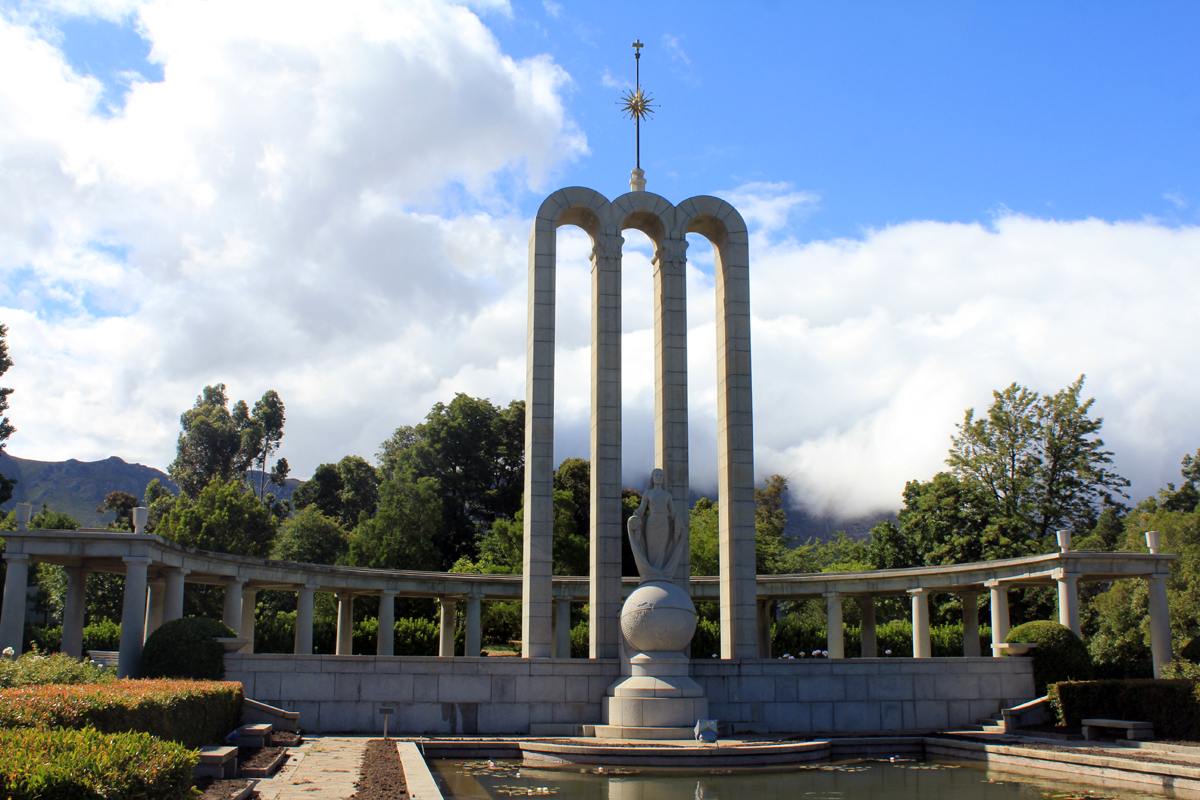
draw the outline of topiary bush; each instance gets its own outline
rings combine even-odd
[[[88,650],[109,651],[119,650],[121,625],[108,619],[100,619],[87,626],[83,630],[83,647],[85,654]]]
[[[221,622],[203,617],[187,617],[163,624],[147,639],[143,650],[139,673],[142,678],[172,678],[221,681],[225,675],[224,658],[225,650],[221,643],[214,641],[214,637],[235,637],[235,632]]]
[[[1063,681],[1087,681],[1093,677],[1092,662],[1086,646],[1073,631],[1057,622],[1041,620],[1029,622],[1012,629],[1005,641],[1009,643],[1034,643],[1038,645],[1030,654],[1033,660],[1033,674],[1036,694],[1040,696],[1046,694],[1048,685]]]

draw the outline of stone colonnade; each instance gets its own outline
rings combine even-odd
[[[661,467],[678,509],[689,509],[687,371],[686,234],[699,233],[714,246],[716,292],[721,658],[751,658],[757,653],[753,446],[747,229],[739,213],[730,205],[714,197],[695,197],[676,205],[643,190],[628,193],[611,202],[591,189],[575,187],[554,192],[541,205],[530,238],[522,617],[523,657],[551,657],[556,646],[551,573],[552,558],[555,344],[556,229],[575,224],[592,240],[591,403],[590,658],[616,658],[620,647],[618,616],[622,605],[621,560],[622,410],[621,294],[622,230],[641,229],[653,242],[655,373],[655,463],[644,467]],[[676,521],[683,526],[684,553],[674,581],[686,590],[689,582],[687,513]]]

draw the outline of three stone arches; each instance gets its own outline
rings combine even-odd
[[[633,228],[644,232],[654,244],[655,465],[665,470],[667,485],[680,509],[689,509],[686,280],[686,233],[700,233],[713,244],[715,255],[717,358],[721,658],[753,658],[757,655],[753,437],[747,229],[739,213],[722,199],[696,196],[676,205],[653,193],[635,190],[611,201],[592,189],[572,186],[549,195],[539,209],[530,237],[523,582],[523,657],[541,658],[554,656],[552,569],[556,228],[572,224],[586,231],[592,241],[591,404],[590,657],[617,658],[620,646],[621,572],[621,285],[622,231]],[[689,564],[685,554],[675,581],[687,587]]]

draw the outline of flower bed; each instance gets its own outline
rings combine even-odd
[[[28,685],[96,683],[114,680],[112,673],[85,661],[80,661],[60,653],[47,655],[34,651],[23,655],[14,660],[8,657],[0,658],[0,689]]]
[[[190,747],[216,743],[238,726],[244,697],[241,683],[176,680],[120,680],[107,683],[93,684],[30,686],[0,690],[0,728],[36,728],[59,727],[77,729],[92,727],[104,733],[140,731]]]
[[[176,800],[189,796],[192,783],[192,770],[198,759],[196,753],[178,744],[159,740],[145,733],[102,733],[95,730],[28,729],[0,730],[0,796],[13,800],[60,800],[74,798],[106,798],[110,800]]]

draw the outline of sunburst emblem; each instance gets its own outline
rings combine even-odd
[[[640,87],[636,90],[627,90],[618,103],[623,113],[631,119],[639,122],[653,113],[654,104],[650,101],[654,99]]]

